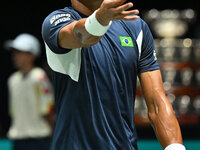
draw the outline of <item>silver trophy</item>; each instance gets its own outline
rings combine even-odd
[[[198,70],[196,70],[195,75],[196,83],[199,87],[200,85],[200,69]]]
[[[144,13],[144,20],[147,21],[150,27],[154,34],[157,38],[161,39],[160,43],[156,43],[157,48],[162,50],[162,54],[164,62],[165,61],[188,61],[190,57],[192,44],[193,44],[191,39],[186,39],[182,40],[182,43],[177,39],[184,36],[187,32],[189,28],[190,24],[194,23],[195,17],[196,19],[196,14],[194,10],[192,9],[179,10],[175,9],[168,9],[162,10],[152,9]],[[176,56],[175,53],[178,49],[181,49],[179,57]],[[198,53],[197,57],[199,58],[200,57],[200,53]],[[155,39],[155,42],[160,40]],[[158,58],[158,60],[162,60],[162,59]]]
[[[164,38],[175,38],[183,36],[188,30],[189,24],[193,22],[196,16],[196,14],[194,10],[192,9],[179,10],[175,9],[169,9],[158,11],[160,10],[154,9],[152,9],[144,13],[144,18],[150,25],[150,26],[156,35],[157,37]]]
[[[135,106],[134,111],[135,115],[139,116],[146,119],[147,117],[148,119],[147,112],[147,108],[144,97],[142,96],[136,96],[135,101]]]
[[[174,59],[175,49],[176,51],[175,47],[167,47],[164,49],[163,50],[164,61],[173,61]]]
[[[167,82],[171,84],[172,86],[174,84],[177,72],[176,70],[164,70],[162,71],[163,75],[163,78],[164,82]]]
[[[192,49],[190,48],[185,48],[185,47],[181,49],[180,52],[181,60],[182,62],[186,62],[190,61],[191,55],[191,53]]]
[[[178,105],[179,110],[179,114],[182,115],[188,113],[189,109],[189,107],[191,99],[188,95],[184,95],[184,97],[183,95],[179,101],[179,107]]]
[[[191,85],[193,73],[193,70],[190,68],[185,68],[187,69],[183,69],[181,72],[181,77],[182,85],[189,86],[187,85]]]
[[[193,103],[193,107],[195,108],[195,112],[198,114],[200,114],[200,96],[198,96],[194,98]]]
[[[138,115],[139,117],[140,113],[141,101],[141,100],[140,96],[136,96],[135,99],[135,104],[134,111],[135,115]]]
[[[179,54],[181,59],[179,60],[182,62],[186,62],[190,61],[191,55],[192,53],[193,43],[192,39],[188,38],[185,39],[184,38],[180,44]]]
[[[200,62],[200,45],[199,47],[195,47],[194,50],[194,57],[196,62]]]

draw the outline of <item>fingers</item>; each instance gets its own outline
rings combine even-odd
[[[100,7],[97,11],[96,16],[100,22],[102,24],[107,23],[112,20],[118,20],[122,19],[127,20],[134,20],[138,18],[138,16],[132,16],[139,14],[139,11],[137,10],[127,10],[134,6],[132,2],[130,2],[123,4],[127,0],[104,0],[101,6]]]
[[[121,5],[127,1],[128,0],[120,0],[119,5],[117,6]]]
[[[139,18],[140,17],[136,15],[133,15],[129,16],[118,16],[114,19],[117,20],[135,20]]]
[[[129,2],[130,3],[127,3],[116,8],[115,9],[115,10],[118,14],[116,19],[132,20],[139,18],[137,17],[139,16],[129,16],[132,15],[138,15],[139,13],[139,11],[138,10],[134,10],[126,11],[127,10],[132,7],[133,7],[133,3]]]
[[[133,3],[129,2],[131,3],[127,3],[116,8],[116,11],[121,12],[127,10],[132,7],[133,7]]]
[[[139,16],[135,16],[137,15],[133,16],[126,16],[122,19],[125,20],[135,20],[139,18]]]
[[[120,14],[119,14],[114,18],[117,20],[123,19],[124,20],[134,20],[139,18],[139,16],[136,16],[140,13],[139,12],[138,10],[132,10],[130,11],[124,11]]]
[[[139,11],[137,10],[131,10],[129,11],[123,11],[121,14],[125,16],[134,15],[138,15],[139,13]]]

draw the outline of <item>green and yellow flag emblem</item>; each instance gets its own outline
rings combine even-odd
[[[134,45],[131,37],[120,36],[121,45],[124,46],[133,47]]]

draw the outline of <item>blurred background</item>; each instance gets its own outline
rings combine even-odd
[[[158,62],[161,68],[164,86],[167,96],[172,104],[175,113],[181,126],[183,137],[188,149],[195,150],[199,150],[200,136],[200,55],[200,0],[180,1],[174,1],[170,0],[166,1],[158,1],[134,0],[135,8],[139,9],[140,15],[148,24],[154,37],[157,50],[157,54]],[[6,134],[10,125],[10,118],[8,112],[8,99],[7,80],[10,74],[16,71],[12,64],[10,53],[5,50],[4,46],[4,42],[9,39],[12,39],[22,32],[30,33],[36,36],[40,41],[42,45],[42,56],[36,60],[36,65],[40,66],[46,70],[49,74],[49,69],[46,63],[46,59],[44,46],[41,35],[41,26],[44,19],[48,14],[54,10],[68,6],[70,6],[70,0],[61,0],[51,1],[43,0],[42,4],[38,1],[30,0],[28,1],[20,1],[14,2],[8,1],[0,5],[1,30],[0,43],[0,124],[0,142],[10,146],[11,142],[7,140]],[[144,101],[139,83],[138,84],[135,108],[135,120],[139,139],[139,146],[142,149],[161,149],[156,140],[156,138],[152,128],[150,125],[146,114],[147,110]],[[155,147],[150,148],[149,146],[152,141]],[[2,148],[0,143],[0,150],[6,149],[7,148]],[[147,147],[142,143],[146,142]]]

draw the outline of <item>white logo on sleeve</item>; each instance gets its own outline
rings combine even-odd
[[[153,53],[155,58],[153,59],[156,60],[157,60],[156,51],[155,49]]]
[[[62,22],[66,22],[66,21],[70,20],[71,15],[69,14],[59,14],[52,16],[50,19],[50,24],[53,24],[53,22],[55,26]]]

